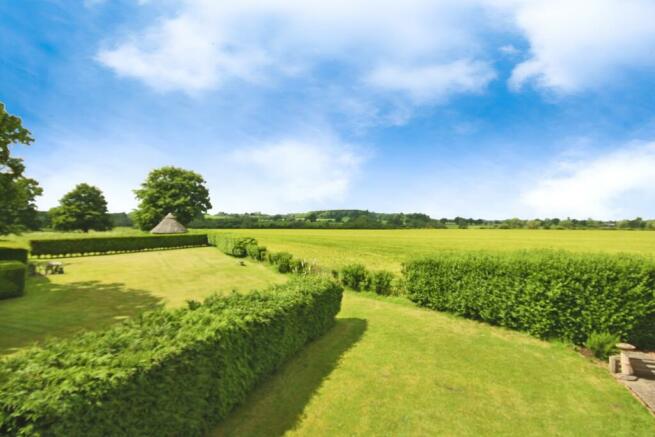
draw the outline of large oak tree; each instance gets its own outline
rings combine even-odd
[[[135,223],[143,230],[150,230],[162,220],[166,214],[173,213],[179,222],[186,226],[191,220],[200,216],[212,208],[206,183],[202,176],[192,171],[171,166],[152,170],[140,188],[134,191],[139,202],[138,208],[134,214]]]

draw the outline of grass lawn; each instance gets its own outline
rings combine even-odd
[[[404,304],[347,293],[336,327],[324,337],[311,344],[258,389],[214,432],[214,436],[325,435],[447,435],[586,436],[611,434],[617,436],[652,436],[655,431],[655,419],[622,387],[610,376],[605,367],[595,364],[563,345],[544,342],[525,335]]]
[[[297,256],[316,261],[325,267],[338,267],[348,263],[361,262],[373,269],[386,269],[398,272],[403,261],[415,256],[429,255],[442,250],[509,250],[539,248],[560,249],[589,252],[629,252],[655,255],[655,232],[646,231],[536,230],[445,229],[387,230],[281,230],[240,229],[215,231],[255,237],[263,245],[274,251],[287,251]]]
[[[63,259],[66,274],[29,278],[25,296],[0,301],[0,353],[52,336],[66,336],[83,329],[97,329],[119,320],[160,305],[175,306],[183,305],[187,299],[200,299],[214,292],[229,292],[234,289],[245,291],[284,281],[285,277],[275,273],[261,264],[245,261],[246,266],[240,266],[237,260],[224,255],[213,247],[72,258]]]

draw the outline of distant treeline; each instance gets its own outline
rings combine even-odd
[[[620,229],[655,230],[655,220],[646,220],[639,218],[628,220],[609,221],[548,218],[526,220],[515,218],[500,220],[491,220],[459,217],[436,219],[421,213],[380,213],[363,210],[326,210],[300,213],[270,215],[257,212],[238,214],[220,213],[195,219],[189,224],[189,228],[206,229],[356,229],[400,229],[435,228],[439,229],[452,228],[525,229]],[[134,223],[129,213],[110,213],[113,227],[131,227]],[[51,227],[48,214],[44,212],[38,212],[32,229],[43,229]]]

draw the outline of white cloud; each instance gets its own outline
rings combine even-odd
[[[650,205],[655,193],[655,143],[631,145],[609,153],[586,160],[563,161],[533,188],[526,190],[521,197],[522,202],[534,212],[536,216],[585,218],[589,217],[609,219],[620,218],[653,212]],[[632,200],[637,200],[636,204],[632,204]]]
[[[477,54],[484,55],[477,37],[478,29],[465,25],[470,21],[471,11],[480,7],[475,0],[407,0],[403,3],[389,0],[334,1],[310,0],[244,0],[237,2],[218,2],[206,0],[180,0],[178,9],[170,17],[158,20],[151,27],[133,32],[128,38],[110,43],[97,54],[97,60],[122,76],[136,78],[159,90],[181,90],[191,93],[215,89],[229,81],[266,82],[302,75],[311,76],[312,69],[323,62],[336,62],[344,64],[360,78],[374,77],[386,88],[408,92],[412,95],[445,97],[448,93],[468,92],[470,87],[478,89],[479,73],[488,78],[490,67],[481,61],[467,60]],[[382,70],[371,71],[371,65],[383,65]],[[397,65],[413,66],[394,71]],[[458,73],[464,74],[463,79],[451,77]],[[402,77],[405,71],[414,78]]]
[[[516,90],[532,82],[538,87],[564,93],[602,86],[617,79],[623,70],[655,66],[655,2],[651,0],[452,0],[360,0],[356,2],[345,0],[243,0],[235,2],[204,0],[175,0],[172,15],[154,21],[151,26],[135,31],[126,38],[115,40],[98,53],[97,59],[121,76],[136,78],[159,90],[181,90],[191,93],[215,89],[231,80],[264,83],[283,77],[311,77],[314,68],[322,62],[342,63],[359,79],[374,78],[370,83],[382,82],[387,90],[406,91],[412,96],[443,96],[462,89],[443,79],[443,72],[460,63],[480,67],[493,58],[495,50],[484,43],[491,37],[524,37],[529,45],[528,57],[515,66],[508,84]],[[515,56],[518,51],[514,45],[506,44],[500,47],[501,54]],[[424,82],[419,90],[417,81]]]
[[[352,146],[333,139],[319,136],[309,139],[288,139],[266,144],[238,149],[229,156],[230,171],[225,175],[227,179],[238,178],[238,182],[225,186],[225,179],[221,182],[216,181],[217,191],[216,198],[220,199],[216,208],[237,211],[260,210],[272,212],[288,211],[294,209],[305,209],[315,206],[326,205],[341,201],[349,194],[353,182],[359,172],[364,156]]]
[[[655,66],[655,2],[651,0],[490,0],[491,4],[509,12],[515,25],[530,44],[530,57],[515,67],[509,82],[511,87],[517,90],[531,81],[538,87],[562,93],[568,93],[602,86],[617,80],[620,72],[626,69]]]
[[[495,71],[485,62],[461,59],[450,63],[415,67],[404,67],[389,65],[377,68],[367,77],[366,82],[374,86],[387,90],[405,92],[416,102],[435,101],[442,101],[450,95],[457,93],[478,93],[484,90],[487,84],[496,77]]]

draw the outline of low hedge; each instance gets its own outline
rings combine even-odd
[[[541,338],[556,338],[582,345],[593,332],[607,332],[642,347],[655,347],[655,262],[650,258],[626,255],[578,254],[547,251],[529,251],[517,253],[450,253],[411,262],[404,266],[405,284],[408,297],[419,305],[526,332]]]
[[[160,235],[82,238],[58,239],[30,240],[32,256],[48,256],[79,255],[99,253],[120,252],[139,251],[153,249],[160,249],[180,247],[207,246],[207,234],[184,234],[180,235]]]
[[[11,247],[0,247],[0,261],[19,261],[23,263],[27,263],[29,251],[25,248]]]
[[[25,287],[26,273],[27,268],[26,264],[18,261],[2,261],[0,264],[0,299],[4,299],[23,295]]]
[[[199,436],[204,434],[241,402],[255,385],[310,341],[325,333],[333,325],[341,304],[342,290],[336,283],[323,279],[303,279],[248,295],[234,294],[227,298],[215,296],[185,309],[152,311],[102,332],[90,332],[73,339],[51,343],[42,348],[31,348],[0,361],[0,435],[74,436],[173,435]]]
[[[243,258],[248,256],[248,248],[251,246],[257,246],[257,240],[250,237],[239,237],[228,234],[209,233],[207,237],[209,244],[216,247],[224,253],[228,255]]]

